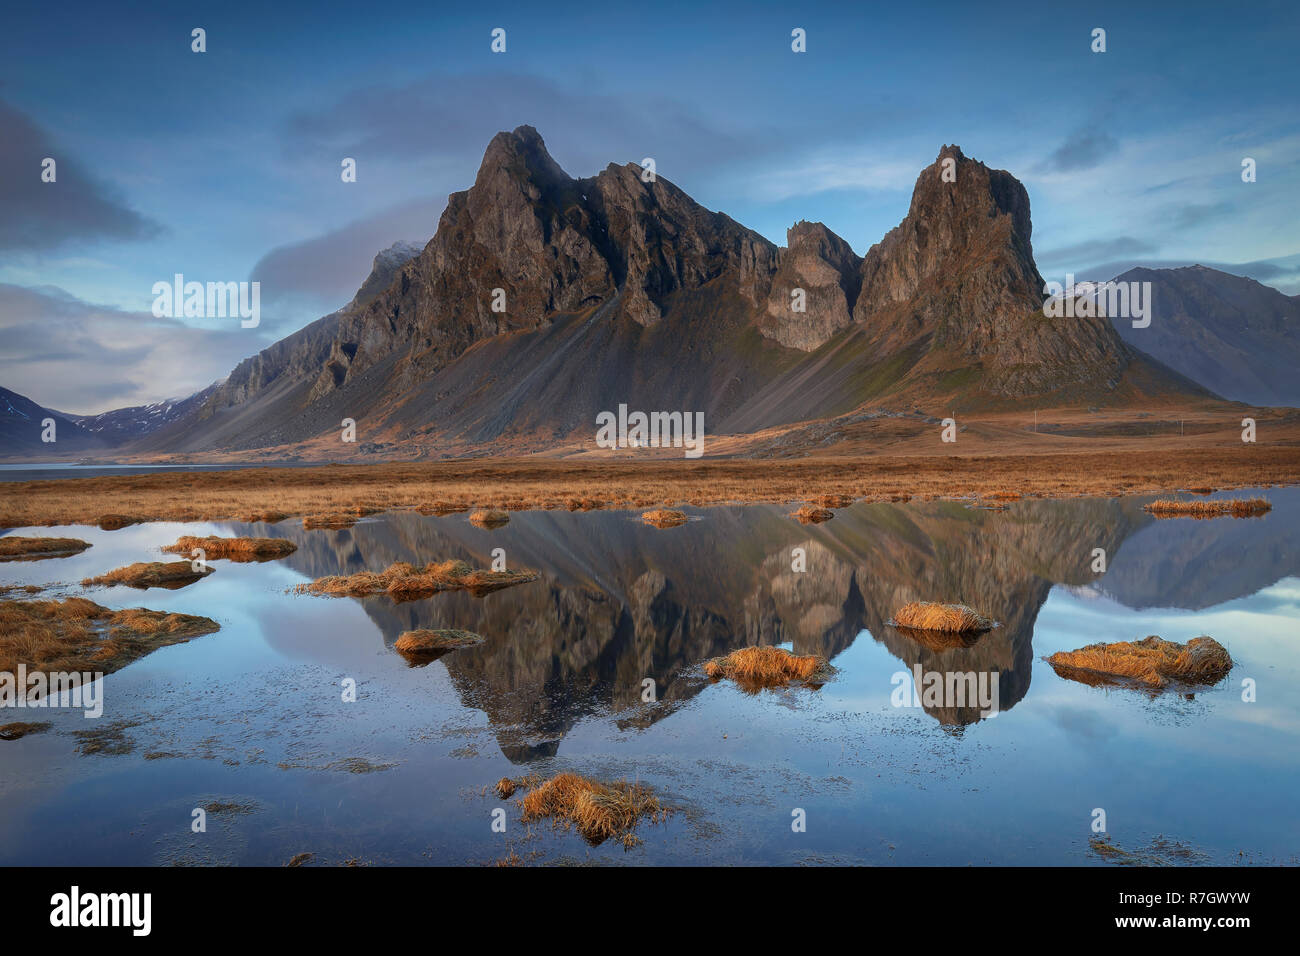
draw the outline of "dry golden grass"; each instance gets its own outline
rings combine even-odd
[[[418,629],[402,633],[394,644],[394,648],[405,655],[418,656],[438,655],[455,649],[484,643],[484,637],[469,631],[449,628],[447,629]]]
[[[734,651],[728,655],[706,661],[703,666],[704,673],[713,680],[730,679],[749,692],[755,692],[764,688],[782,687],[796,682],[815,687],[824,683],[834,672],[826,660],[818,655],[798,656],[778,647],[764,646],[751,646]]]
[[[993,500],[1000,501],[1009,501],[1020,500],[1022,497],[1021,493],[1013,491],[999,490],[984,495],[983,497]]]
[[[804,505],[790,515],[795,518],[802,524],[814,524],[824,522],[834,517],[834,513],[826,508],[809,505]]]
[[[561,773],[544,782],[501,780],[496,786],[497,792],[505,797],[528,784],[528,791],[520,800],[524,823],[546,818],[575,828],[591,845],[597,845],[612,837],[618,838],[628,847],[638,842],[633,832],[642,818],[655,823],[666,818],[666,812],[650,788],[642,784],[623,781],[605,784],[571,773]]]
[[[417,512],[423,515],[443,516],[463,512],[469,509],[463,506],[458,506],[448,502],[438,501],[431,504],[421,505],[416,508]]]
[[[106,514],[100,516],[91,523],[97,524],[101,529],[106,531],[119,530],[125,527],[144,522],[145,518],[119,514]]]
[[[312,514],[303,517],[302,521],[304,530],[341,530],[353,527],[358,519],[356,515],[338,514]]]
[[[7,535],[0,537],[0,561],[31,560],[64,557],[79,553],[90,547],[89,543],[79,539],[54,537],[24,537]]]
[[[1223,645],[1208,636],[1197,637],[1185,644],[1164,640],[1155,635],[1139,641],[1090,645],[1072,652],[1057,652],[1046,659],[1059,675],[1091,685],[1134,682],[1153,688],[1163,688],[1173,683],[1192,685],[1211,685],[1225,678],[1234,664]]]
[[[657,528],[669,528],[678,526],[687,522],[688,518],[684,512],[668,509],[659,509],[644,512],[641,517],[644,522]]]
[[[422,569],[405,562],[397,562],[381,572],[361,572],[351,575],[322,577],[312,582],[298,585],[294,591],[318,595],[357,597],[385,593],[399,601],[422,598],[442,591],[464,589],[478,595],[538,579],[539,573],[530,570],[498,571],[474,569],[461,559],[429,564]]]
[[[1157,518],[1179,517],[1186,516],[1201,519],[1223,516],[1242,517],[1253,517],[1262,515],[1271,510],[1271,502],[1262,498],[1188,501],[1182,500],[1158,500],[1145,505],[1144,509]]]
[[[470,459],[443,462],[248,469],[216,472],[158,472],[142,475],[0,483],[0,527],[98,523],[103,501],[110,500],[134,521],[238,520],[242,516],[273,514],[292,516],[340,514],[339,501],[351,501],[376,511],[417,510],[432,501],[462,510],[476,506],[489,488],[497,505],[513,510],[568,508],[570,500],[592,499],[612,508],[647,508],[681,500],[706,505],[746,502],[806,502],[810,495],[844,495],[869,502],[899,501],[928,496],[984,496],[1007,488],[1042,497],[1159,493],[1185,486],[1189,473],[1215,489],[1291,484],[1300,472],[1300,446],[1263,444],[1243,451],[1239,443],[1233,448],[1162,449],[1158,455],[1080,445],[1080,453],[936,455],[883,454],[845,459],[603,461]]]
[[[473,512],[470,516],[469,521],[474,524],[486,528],[493,528],[502,526],[509,522],[509,513],[499,509],[481,509]]]
[[[843,494],[822,494],[811,499],[812,503],[823,508],[843,508],[851,506],[855,500],[851,495]]]
[[[208,618],[135,608],[115,612],[83,598],[72,597],[61,601],[0,601],[0,671],[14,672],[20,663],[35,671],[91,670],[110,673],[160,647],[181,642],[220,629],[217,623]]]
[[[228,559],[236,562],[265,561],[284,557],[296,551],[297,545],[287,539],[268,538],[202,536],[181,536],[174,544],[163,547],[161,551],[191,555],[196,548],[204,551],[204,559]]]
[[[901,628],[942,631],[958,634],[986,631],[994,624],[966,605],[952,605],[930,602],[911,602],[895,613],[892,623]]]
[[[139,589],[154,587],[175,590],[189,585],[214,572],[211,567],[201,567],[196,571],[193,562],[187,560],[172,562],[140,562],[116,569],[99,576],[83,579],[82,585],[87,587],[96,585],[109,586],[124,585]]]

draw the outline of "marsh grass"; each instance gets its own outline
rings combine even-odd
[[[0,561],[26,561],[65,557],[80,553],[91,546],[88,542],[72,538],[7,536],[0,536]]]
[[[381,572],[363,572],[342,576],[327,576],[295,587],[294,592],[318,595],[359,597],[376,594],[387,594],[398,601],[412,600],[448,590],[468,590],[478,596],[508,587],[537,580],[540,574],[532,570],[498,571],[474,569],[462,560],[450,560],[418,568],[406,562],[396,562]]]
[[[202,566],[197,570],[190,560],[171,562],[138,562],[94,577],[83,579],[81,585],[87,587],[99,585],[111,587],[121,585],[142,589],[154,587],[175,590],[189,585],[212,573],[214,569]]]
[[[174,544],[163,547],[161,551],[191,555],[194,549],[202,549],[205,559],[228,559],[236,562],[267,561],[284,557],[297,550],[297,545],[287,539],[271,538],[201,536],[181,536]]]
[[[911,602],[896,612],[891,623],[896,627],[917,630],[946,632],[959,635],[986,631],[994,627],[993,622],[966,605],[929,602]]]
[[[400,635],[394,644],[394,648],[408,658],[425,659],[435,658],[455,649],[482,644],[485,639],[477,634],[466,630],[450,629],[419,629],[405,632]]]
[[[679,526],[687,521],[687,516],[684,512],[668,509],[658,509],[644,512],[641,517],[645,523],[658,528],[667,528]]]
[[[519,801],[524,823],[548,818],[565,827],[572,826],[590,845],[598,845],[611,838],[617,838],[627,848],[640,842],[633,832],[641,821],[660,822],[666,819],[667,812],[649,786],[625,781],[603,783],[566,771],[544,781],[532,776],[513,781],[505,777],[494,787],[503,800],[521,789],[527,791]]]
[[[1190,517],[1201,519],[1225,516],[1231,516],[1237,518],[1261,516],[1271,510],[1271,503],[1262,497],[1249,499],[1231,499],[1188,501],[1163,499],[1151,502],[1144,506],[1145,510],[1157,518]]]
[[[502,526],[510,521],[508,512],[498,509],[481,509],[473,512],[468,520],[475,525],[489,529]]]
[[[1227,676],[1234,665],[1230,655],[1220,643],[1207,636],[1195,637],[1186,644],[1165,640],[1157,636],[1149,636],[1139,641],[1094,644],[1069,652],[1058,652],[1045,659],[1061,676],[1094,686],[1134,682],[1149,688],[1160,689],[1175,685],[1213,685]]]
[[[790,515],[795,518],[802,524],[814,524],[824,522],[834,517],[833,512],[827,508],[811,505],[804,505]]]
[[[110,673],[160,647],[183,642],[193,637],[217,631],[220,626],[209,618],[135,608],[115,612],[84,598],[72,597],[59,601],[0,601],[0,671],[15,672],[20,662],[33,671],[65,671],[86,669]]]
[[[707,660],[703,666],[704,674],[713,680],[729,679],[750,693],[767,688],[783,687],[793,683],[800,683],[815,688],[821,686],[834,674],[834,670],[824,658],[816,655],[798,656],[778,647],[766,646],[753,646],[735,650],[726,656]]]

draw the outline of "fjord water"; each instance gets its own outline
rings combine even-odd
[[[1152,862],[1288,863],[1300,853],[1300,509],[1300,489],[1267,489],[1274,510],[1261,519],[1152,520],[1135,499],[1023,500],[993,512],[955,501],[853,505],[822,525],[801,526],[775,505],[700,509],[680,528],[653,529],[628,512],[521,512],[496,531],[471,526],[465,515],[382,514],[343,531],[303,530],[300,524],[149,524],[108,532],[85,527],[17,529],[10,533],[82,536],[94,546],[73,558],[0,564],[0,584],[52,584],[114,608],[138,606],[212,616],[221,631],[158,651],[104,679],[104,716],[92,721],[73,711],[3,711],[6,720],[52,720],[51,731],[0,744],[0,864],[281,864],[304,852],[317,864],[487,864],[513,853],[524,862],[668,863],[1099,864],[1115,857],[1092,846],[1094,810],[1103,809],[1111,845]],[[588,845],[576,834],[520,821],[518,806],[489,792],[499,777],[564,771],[649,783],[674,811],[665,823],[638,827],[641,846]],[[1058,650],[1155,634],[1178,642],[1207,633],[1228,647],[1236,665],[1224,683],[1190,694],[1090,687],[1061,678],[1041,659]],[[293,585],[324,575],[459,557],[486,568],[500,547],[510,567],[538,569],[540,580],[480,597],[457,591],[406,603],[292,595]],[[79,579],[157,554],[183,532],[290,537],[299,547],[288,559],[254,564],[215,561],[216,573],[180,591],[78,588]],[[703,660],[757,642],[827,656],[839,672],[826,686],[748,693],[700,675]],[[978,706],[895,707],[914,665],[925,671],[997,672],[1000,714],[981,720]],[[970,644],[915,641],[887,622],[909,600],[965,601],[1001,623]],[[487,641],[415,668],[391,648],[399,633],[415,627],[465,627]],[[203,834],[191,831],[193,808],[216,804]],[[89,729],[107,752],[81,753]],[[808,571],[793,572],[794,548],[805,549]],[[493,832],[494,809],[506,810],[506,833]],[[1093,572],[1094,548],[1105,549],[1107,571]],[[356,680],[357,701],[343,702],[344,680]],[[802,809],[806,831],[791,828]]]

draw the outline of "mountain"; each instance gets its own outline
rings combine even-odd
[[[1226,398],[1261,405],[1300,405],[1300,382],[1295,374],[1300,365],[1300,296],[1289,296],[1251,279],[1200,266],[1168,269],[1134,268],[1116,277],[1115,282],[1151,282],[1153,309],[1151,326],[1134,330],[1130,321],[1116,320],[1116,329],[1126,341]]]
[[[10,390],[0,387],[0,448],[5,456],[40,456],[57,457],[66,453],[105,449],[112,444],[108,439],[86,428],[73,417],[42,407],[30,399]],[[54,421],[54,442],[48,443],[41,440],[46,428],[44,422],[50,419]]]
[[[538,131],[524,126],[491,140],[471,189],[453,194],[428,245],[377,256],[374,270],[353,302],[251,357],[185,417],[146,436],[134,451],[229,453],[271,448],[323,458],[340,457],[339,428],[345,418],[357,422],[357,444],[343,453],[417,457],[538,451],[592,438],[596,413],[617,408],[703,412],[710,434],[742,433],[848,414],[867,406],[989,409],[1069,404],[1105,406],[1168,399],[1207,399],[1209,393],[1127,345],[1105,319],[1049,319],[1042,315],[1043,284],[1033,260],[1028,193],[1015,178],[948,147],[919,175],[905,220],[862,258],[822,223],[797,222],[782,249],[719,212],[704,209],[672,183],[633,164],[609,166],[594,177],[573,179],[551,158]]]
[[[74,415],[57,413],[109,444],[116,446],[141,438],[184,418],[199,407],[216,391],[220,383],[216,383],[186,398],[169,400],[140,406],[125,407],[94,415]]]

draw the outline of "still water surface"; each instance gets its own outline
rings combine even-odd
[[[1151,520],[1137,499],[1029,500],[992,512],[957,502],[853,505],[822,525],[802,526],[769,505],[696,509],[686,526],[655,530],[627,512],[521,512],[496,531],[471,526],[465,516],[377,515],[343,531],[303,530],[299,524],[150,524],[109,532],[87,527],[15,529],[11,533],[79,536],[94,546],[73,558],[0,564],[0,583],[62,584],[53,594],[82,594],[113,608],[138,606],[212,616],[222,631],[157,652],[104,679],[104,717],[36,710],[0,714],[0,720],[53,720],[51,731],[0,744],[0,864],[280,864],[305,851],[319,864],[485,864],[514,853],[527,862],[667,863],[1102,864],[1107,858],[1090,844],[1095,808],[1104,809],[1111,844],[1151,862],[1296,863],[1300,849],[1300,489],[1268,489],[1274,511],[1261,519]],[[587,845],[575,834],[519,822],[519,808],[483,791],[501,777],[564,771],[648,782],[676,811],[665,824],[640,826],[641,846]],[[1191,695],[1089,687],[1061,678],[1041,659],[1058,650],[1155,634],[1180,642],[1207,633],[1226,645],[1237,665],[1224,683]],[[291,595],[293,585],[324,575],[459,557],[486,568],[499,547],[513,567],[538,569],[541,580],[482,597],[450,592],[410,603]],[[81,589],[75,581],[135,561],[152,560],[182,532],[290,537],[299,547],[288,559],[252,565],[215,560],[216,573],[182,590]],[[839,674],[821,688],[750,693],[702,678],[701,661],[756,642],[829,657]],[[968,646],[925,646],[886,623],[909,600],[965,601],[1002,624]],[[894,707],[914,668],[997,674],[1000,713],[982,720],[978,706]],[[415,627],[465,627],[488,640],[415,668],[391,648],[399,633]],[[81,754],[76,731],[108,729],[117,754]],[[192,809],[212,802],[239,806],[209,815],[207,833],[191,832]],[[507,833],[492,832],[492,809],[507,808]],[[358,701],[342,702],[344,679],[356,680]],[[793,572],[794,548],[806,552],[807,572]],[[1096,547],[1106,551],[1106,573],[1092,571]],[[806,813],[806,833],[791,830],[795,809]],[[1256,700],[1242,701],[1244,680],[1254,681]],[[657,701],[642,701],[647,678]]]

